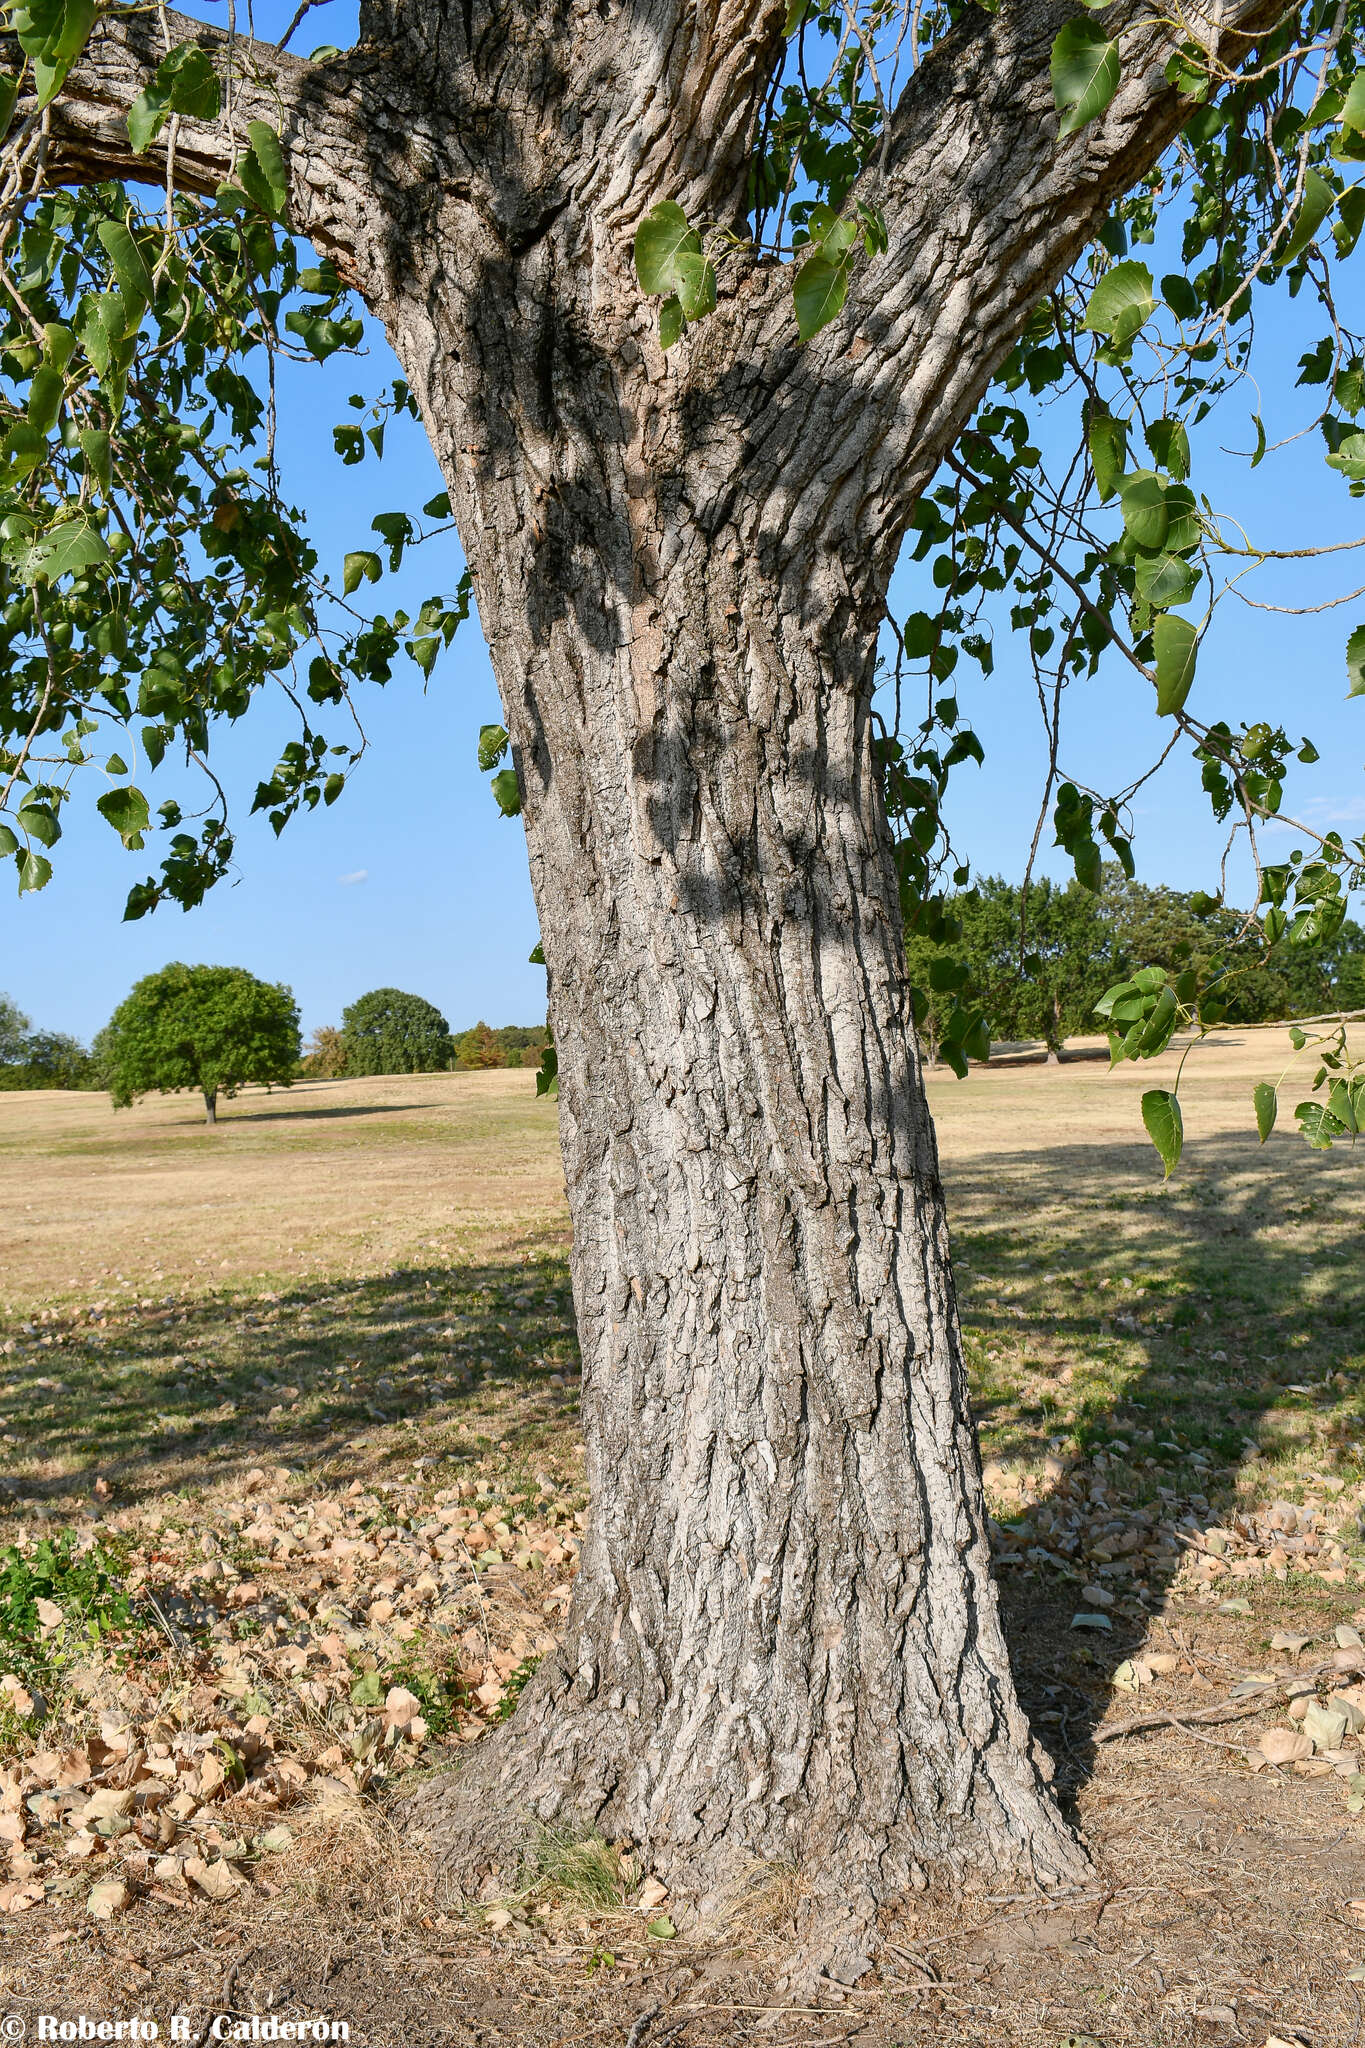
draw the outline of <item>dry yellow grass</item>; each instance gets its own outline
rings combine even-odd
[[[154,1097],[114,1114],[105,1095],[46,1091],[0,1094],[0,1308],[88,1298],[123,1286],[133,1292],[272,1285],[313,1275],[365,1276],[410,1260],[481,1255],[507,1243],[566,1246],[568,1235],[554,1101],[536,1097],[533,1073],[515,1070],[303,1082],[286,1091],[245,1090],[208,1129],[194,1096]],[[960,1195],[959,1220],[988,1211],[996,1184],[981,1166],[1048,1153],[1136,1188],[1160,1183],[1160,1169],[1141,1129],[1138,1099],[1144,1087],[1169,1086],[1180,1056],[1177,1052],[1110,1075],[1099,1061],[978,1069],[962,1084],[940,1069],[929,1082],[948,1185]],[[1282,1026],[1228,1034],[1194,1050],[1182,1086],[1188,1146],[1185,1174],[1245,1173],[1259,1162],[1249,1098],[1254,1081],[1279,1074],[1290,1051]],[[1292,1130],[1293,1080],[1269,1158],[1294,1187],[1328,1173],[1336,1186],[1353,1155],[1314,1156]]]
[[[467,1256],[493,1241],[563,1236],[566,1224],[554,1101],[536,1100],[532,1072],[512,1071],[299,1083],[288,1091],[244,1090],[210,1130],[192,1096],[154,1097],[114,1114],[105,1095],[40,1091],[0,1095],[0,1302],[13,1309],[40,1301],[90,1298],[123,1283],[135,1292],[272,1284],[322,1273],[337,1276],[378,1272],[417,1255]]]

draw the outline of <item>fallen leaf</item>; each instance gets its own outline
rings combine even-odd
[[[1108,1631],[1112,1630],[1112,1624],[1108,1616],[1096,1613],[1080,1612],[1073,1615],[1070,1626],[1074,1628],[1084,1628]]]
[[[1264,1759],[1271,1764],[1281,1765],[1296,1762],[1312,1755],[1313,1745],[1309,1737],[1297,1730],[1277,1727],[1267,1730],[1261,1737],[1257,1746]]]
[[[211,1899],[221,1902],[231,1898],[240,1888],[241,1880],[226,1862],[219,1860],[208,1864],[201,1858],[195,1857],[187,1860],[184,1866],[184,1875]]]
[[[485,1913],[485,1925],[495,1932],[502,1932],[512,1924],[513,1914],[505,1908],[494,1908]]]
[[[257,1846],[260,1851],[267,1854],[282,1854],[294,1845],[295,1838],[293,1831],[286,1825],[281,1824],[270,1829],[257,1838]]]
[[[1311,1635],[1299,1635],[1283,1630],[1278,1630],[1270,1637],[1269,1646],[1273,1649],[1287,1651],[1297,1656],[1314,1641]]]
[[[656,1939],[665,1940],[675,1938],[677,1930],[673,1922],[666,1916],[662,1916],[649,1922],[646,1930],[648,1935]]]
[[[108,1920],[127,1909],[131,1901],[131,1895],[125,1881],[115,1879],[98,1883],[92,1889],[87,1899],[86,1911],[90,1916],[100,1920]]]
[[[642,1885],[636,1903],[638,1909],[644,1912],[650,1912],[665,1901],[667,1897],[667,1887],[656,1878],[648,1878]]]

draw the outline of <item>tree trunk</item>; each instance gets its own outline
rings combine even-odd
[[[205,1120],[208,1125],[216,1125],[216,1106],[217,1090],[210,1091],[206,1089],[202,1092],[205,1108]]]
[[[783,508],[742,463],[723,480],[724,517],[700,519],[641,452],[671,431],[673,405],[652,347],[611,368],[531,356],[509,342],[504,375],[481,390],[465,369],[457,406],[428,403],[438,449],[452,419],[483,452],[476,472],[449,467],[514,744],[561,1071],[561,1131],[570,1210],[591,1516],[567,1629],[507,1728],[426,1804],[423,1824],[471,1889],[495,1865],[505,1890],[529,1820],[631,1840],[676,1896],[711,1909],[762,1865],[799,1865],[824,1919],[838,1907],[837,1968],[857,1974],[878,1903],[925,1881],[925,1866],[1075,1878],[1086,1859],[1056,1810],[1015,1693],[997,1611],[936,1154],[909,1014],[896,880],[872,748],[871,695],[883,590],[820,540],[769,542]],[[509,442],[549,379],[566,416],[529,459]],[[480,305],[480,356],[524,314],[486,284]],[[453,333],[441,357],[469,362],[470,336]]]

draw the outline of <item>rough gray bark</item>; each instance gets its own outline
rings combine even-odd
[[[785,0],[554,0],[535,6],[395,0],[365,10],[361,50],[326,72],[252,49],[253,86],[282,109],[299,225],[332,254],[383,321],[420,401],[456,510],[514,743],[557,1042],[592,1513],[565,1640],[537,1673],[514,1718],[418,1816],[468,1887],[501,1861],[526,1817],[631,1839],[680,1897],[713,1902],[757,1864],[797,1863],[844,1916],[837,1967],[857,1972],[877,1906],[940,1867],[1076,1877],[1085,1855],[1056,1810],[1014,1690],[997,1611],[935,1149],[907,1013],[896,887],[871,745],[873,662],[886,581],[912,507],[1026,318],[1116,194],[1155,160],[1182,116],[1161,72],[1166,31],[1130,7],[1125,82],[1102,122],[1059,144],[1046,70],[1052,36],[1071,10],[1031,1],[970,22],[933,53],[896,110],[887,166],[866,181],[891,226],[890,253],[858,274],[843,318],[799,350],[783,264],[739,258],[724,274],[718,311],[664,359],[630,271],[632,230],[654,200],[677,197],[694,217],[738,219],[754,113],[779,50]],[[72,177],[117,159],[111,78],[126,103],[144,55],[125,38],[55,126]],[[184,141],[206,186],[225,140],[194,131]]]

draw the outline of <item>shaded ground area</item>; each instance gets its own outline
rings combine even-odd
[[[933,1083],[1006,1608],[1020,1683],[1097,1864],[1093,1887],[1065,1899],[928,1897],[893,1923],[881,1977],[792,2009],[776,1991],[800,1880],[767,1872],[724,1939],[648,1932],[669,1910],[609,1845],[531,1844],[525,1892],[488,1917],[456,1914],[394,1829],[394,1795],[505,1712],[566,1599],[582,1522],[573,1335],[552,1115],[525,1075],[415,1077],[242,1097],[214,1135],[176,1098],[113,1119],[99,1098],[0,1098],[0,1405],[4,1530],[26,1571],[54,1532],[75,1530],[74,1559],[103,1558],[131,1603],[102,1640],[71,1638],[80,1606],[16,1639],[13,1572],[0,1588],[0,1665],[48,1718],[0,1705],[0,1841],[12,1859],[0,1929],[0,2004],[19,2013],[170,2014],[321,2014],[348,2021],[353,2042],[586,2044],[655,2043],[1061,2044],[1068,2036],[1117,2048],[1282,2041],[1345,2048],[1365,2037],[1365,1750],[1352,1732],[1282,1764],[1265,1762],[1260,1738],[1357,1691],[1365,1617],[1361,1400],[1365,1342],[1361,1161],[1277,1134],[1261,1153],[1250,1127],[1250,1083],[1283,1063],[1283,1034],[1249,1033],[1190,1062],[1185,1169],[1168,1188],[1139,1132],[1133,1082],[1084,1063]],[[127,1883],[127,1900],[106,1923],[87,1911],[96,1883]],[[1153,1713],[1166,1724],[1108,1740],[1117,1724]]]

